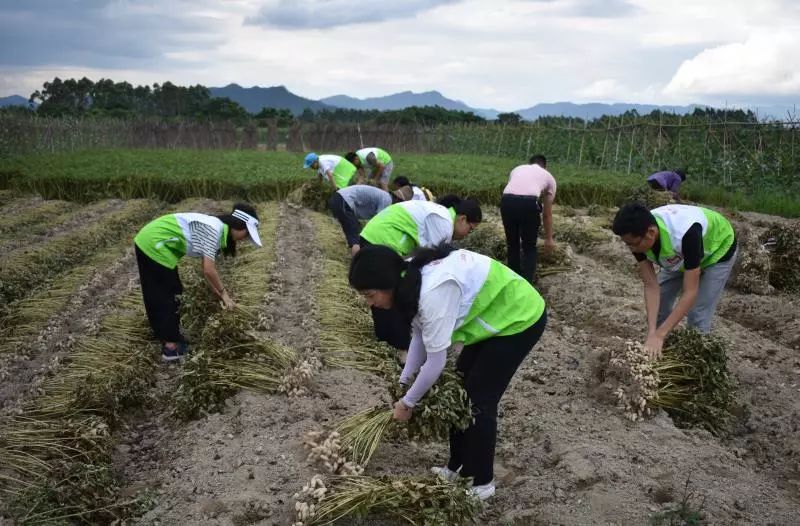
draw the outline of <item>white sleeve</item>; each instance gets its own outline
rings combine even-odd
[[[454,225],[452,221],[437,214],[431,213],[425,218],[424,225],[426,232],[426,236],[425,247],[434,247],[444,243],[450,243],[452,240]]]
[[[418,314],[421,330],[421,339],[427,353],[433,353],[445,351],[450,347],[452,334],[455,330],[462,293],[460,288],[456,282],[451,279],[440,284],[420,297]]]
[[[407,359],[400,377],[400,383],[404,385],[408,385],[426,360],[426,352],[422,340],[421,333],[418,327],[412,328],[412,336],[408,351]]]

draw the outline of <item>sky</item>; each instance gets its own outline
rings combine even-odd
[[[800,105],[800,2],[793,0],[408,0],[0,0],[0,96],[15,94],[26,96],[54,77],[125,80],[134,84],[160,83],[259,86],[285,85],[292,92],[315,100],[340,93],[362,98],[399,92],[436,90],[473,107],[510,111],[527,108],[541,102],[621,102],[752,107]]]

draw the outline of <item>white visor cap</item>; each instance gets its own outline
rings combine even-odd
[[[262,245],[258,231],[259,221],[252,216],[238,209],[234,209],[232,215],[237,218],[245,222],[250,239],[256,246],[261,247]]]

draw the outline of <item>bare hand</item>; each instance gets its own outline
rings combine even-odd
[[[661,356],[664,342],[663,338],[655,334],[648,335],[645,345],[645,349],[649,356],[651,360],[658,360]]]
[[[403,422],[408,421],[412,415],[413,409],[406,406],[402,401],[398,400],[394,405],[393,414],[393,418],[398,421]]]
[[[550,238],[545,240],[544,245],[544,249],[545,253],[550,253],[554,250],[556,245],[554,239]]]
[[[221,298],[223,303],[223,307],[226,309],[232,309],[236,307],[236,304],[232,299],[227,292],[228,291],[223,291],[222,297]]]
[[[355,244],[351,246],[351,256],[355,256],[360,250],[360,246],[359,244]]]

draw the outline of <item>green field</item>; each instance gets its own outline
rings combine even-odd
[[[313,174],[301,168],[303,155],[298,153],[216,150],[89,150],[78,152],[16,156],[0,159],[0,187],[19,191],[40,193],[43,197],[73,200],[89,200],[105,197],[135,198],[140,197],[156,197],[172,202],[188,197],[201,196],[217,199],[244,198],[256,201],[281,198],[298,185],[312,178]],[[508,173],[519,161],[502,157],[448,154],[396,154],[394,175],[405,175],[417,184],[427,186],[437,194],[452,192],[474,196],[487,203],[497,202]],[[646,174],[628,175],[621,173],[554,164],[549,167],[559,183],[557,200],[563,205],[586,206],[594,203],[606,206],[616,206],[632,188],[643,185]],[[733,192],[725,188],[694,183],[691,174],[683,192],[689,200],[742,210],[751,210],[793,217],[800,217],[800,196],[786,194]]]

